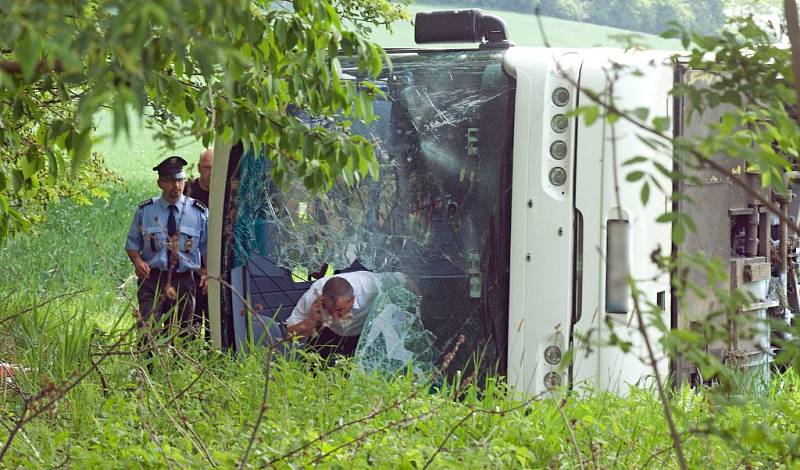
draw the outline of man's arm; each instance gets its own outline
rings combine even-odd
[[[318,319],[312,318],[314,317],[310,317],[294,325],[288,326],[287,327],[288,334],[293,337],[298,337],[307,338],[314,335],[318,328]]]
[[[141,210],[138,210],[134,215],[126,240],[125,249],[129,258],[135,269],[135,273],[139,279],[143,279],[149,275],[150,271],[150,267],[148,263],[143,260],[140,254],[144,243],[141,226]]]

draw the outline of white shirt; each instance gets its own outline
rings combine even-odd
[[[357,271],[335,275],[348,281],[353,288],[354,296],[354,302],[352,310],[352,319],[348,322],[332,322],[328,327],[332,332],[340,336],[356,336],[360,334],[374,302],[380,291],[381,282],[394,281],[393,285],[405,282],[405,276],[400,273],[375,273],[367,271]],[[313,303],[322,293],[324,285],[332,277],[323,277],[313,283],[309,289],[300,299],[285,323],[289,326],[296,325],[310,316],[310,310]]]

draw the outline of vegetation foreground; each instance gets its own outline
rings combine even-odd
[[[435,389],[406,377],[366,376],[345,361],[325,370],[308,358],[268,361],[265,349],[245,357],[233,357],[192,344],[161,354],[149,372],[130,351],[133,339],[122,334],[131,327],[135,282],[121,246],[134,207],[156,190],[143,166],[160,157],[153,148],[146,158],[128,151],[126,141],[107,149],[114,170],[126,178],[106,185],[111,196],[86,207],[65,200],[51,207],[38,233],[13,240],[0,251],[0,362],[23,364],[30,371],[17,373],[15,385],[0,385],[0,464],[12,468],[50,468],[61,465],[100,468],[246,466],[302,467],[310,465],[407,468],[502,467],[596,468],[675,467],[677,463],[660,401],[652,389],[641,389],[624,398],[600,391],[579,390],[568,395],[528,398],[512,397],[500,382],[489,380],[484,390],[460,385]],[[791,372],[775,378],[767,390],[720,394],[683,389],[674,394],[672,404],[689,467],[768,467],[792,464],[797,457],[800,404],[797,375]],[[190,159],[196,158],[194,147],[183,152]]]

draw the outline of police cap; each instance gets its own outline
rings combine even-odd
[[[153,168],[153,170],[158,172],[159,179],[166,180],[178,180],[185,179],[185,174],[183,171],[183,167],[187,165],[187,161],[179,156],[170,156]]]

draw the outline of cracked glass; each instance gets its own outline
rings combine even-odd
[[[311,194],[299,183],[280,189],[272,182],[270,160],[261,152],[246,152],[239,164],[233,243],[237,277],[256,311],[246,333],[251,341],[262,341],[280,333],[280,325],[313,277],[351,269],[402,273],[407,282],[381,286],[362,331],[354,360],[365,370],[392,373],[411,367],[422,374],[440,367],[446,355],[454,349],[459,337],[464,337],[452,361],[447,361],[450,371],[504,372],[507,332],[510,202],[514,82],[502,69],[502,51],[467,51],[412,53],[391,56],[392,67],[377,83],[385,94],[373,104],[378,119],[369,126],[355,124],[352,130],[372,141],[380,168],[379,178],[368,178],[351,187],[339,180],[327,194]],[[298,113],[311,126],[322,122]]]

